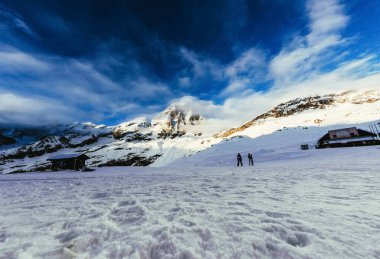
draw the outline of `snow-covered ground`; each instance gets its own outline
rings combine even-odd
[[[98,168],[95,172],[83,173],[79,172],[35,173],[0,176],[0,258],[380,258],[380,181],[379,146],[368,147],[303,151],[304,156],[283,155],[280,159],[266,159],[263,152],[254,167],[237,168],[232,166],[208,167],[191,167],[186,165],[168,168]]]
[[[329,109],[309,110],[290,116],[260,120],[244,130],[235,132],[231,138],[216,138],[195,134],[203,126],[204,120],[197,124],[193,135],[188,134],[179,138],[155,139],[148,141],[132,143],[107,137],[87,146],[87,152],[95,155],[93,159],[108,159],[125,156],[132,149],[148,155],[163,154],[151,167],[102,167],[93,172],[77,172],[35,173],[0,175],[0,258],[239,258],[380,258],[380,146],[326,149],[313,149],[315,142],[330,130],[348,127],[357,127],[368,131],[368,125],[379,125],[379,101],[360,104],[347,104]],[[22,162],[18,160],[11,162],[16,166],[35,163],[34,158],[25,158]],[[244,168],[235,167],[237,151],[243,155]],[[254,153],[255,167],[247,167],[247,152]],[[300,144],[309,144],[311,149],[304,151],[300,149]],[[37,158],[45,162],[49,153]]]

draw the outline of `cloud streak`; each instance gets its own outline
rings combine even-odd
[[[39,38],[39,36],[25,23],[20,15],[12,11],[5,7],[0,4],[0,21],[2,20],[9,26],[14,29],[19,30],[28,35],[34,38],[40,39]],[[6,26],[0,26],[0,28],[2,27],[3,30],[10,29],[5,27]]]
[[[78,4],[74,9],[63,3],[37,4],[30,9],[19,8],[20,13],[0,5],[0,41],[0,93],[2,100],[11,99],[14,103],[4,102],[0,107],[0,123],[12,123],[29,124],[76,120],[90,120],[102,123],[115,123],[141,115],[151,116],[172,102],[190,105],[207,117],[228,121],[230,126],[235,126],[282,102],[296,97],[337,92],[349,89],[375,88],[380,68],[377,56],[369,54],[355,56],[349,52],[355,40],[343,35],[350,24],[350,18],[345,12],[345,6],[337,0],[309,0],[303,8],[308,21],[279,40],[279,35],[269,35],[278,28],[268,22],[278,25],[283,20],[271,18],[272,10],[276,14],[284,12],[280,7],[276,13],[274,7],[283,5],[284,1],[263,4],[259,1],[242,5],[237,13],[242,16],[230,22],[222,18],[234,19],[236,13],[229,11],[237,3],[226,0],[216,7],[212,6],[211,2],[201,5],[178,4],[173,10],[161,10],[143,17],[147,10],[142,4],[120,3],[128,12],[122,13],[123,8],[112,9]],[[256,39],[257,35],[248,26],[261,29],[270,36],[269,42],[282,41],[280,46],[265,45],[268,39]],[[260,16],[267,24],[257,25],[250,20]],[[84,7],[89,19],[77,20],[83,13],[80,7]],[[92,26],[101,16],[103,23],[98,26]],[[168,17],[158,15],[169,11],[172,16]],[[290,21],[297,20],[292,11]],[[50,110],[61,116],[50,116]],[[45,13],[36,18],[33,13]],[[205,6],[213,10],[213,15]],[[268,5],[268,10],[260,9]],[[62,12],[57,7],[64,7]],[[120,28],[113,25],[120,24]]]
[[[0,51],[0,89],[2,101],[10,97],[14,102],[3,102],[0,108],[1,118],[0,123],[37,125],[49,122],[57,122],[61,120],[65,122],[77,120],[88,120],[101,121],[110,116],[115,116],[117,111],[124,111],[132,115],[139,111],[135,109],[128,109],[124,107],[141,107],[138,100],[162,96],[164,100],[172,96],[170,89],[164,83],[152,81],[142,75],[126,82],[127,86],[113,80],[99,72],[93,65],[87,62],[73,59],[63,59],[59,57],[42,55],[38,56],[8,47],[3,47]],[[28,97],[29,89],[33,89],[32,99]],[[54,119],[50,115],[51,111],[55,113]]]
[[[38,96],[23,96],[8,92],[0,92],[0,124],[7,125],[20,124],[21,121],[23,125],[45,125],[63,123],[71,123],[73,118],[79,119],[83,114],[79,111],[75,111],[65,104],[51,99]]]
[[[213,107],[211,117],[229,120],[231,125],[236,126],[243,121],[249,120],[282,102],[298,97],[335,93],[348,90],[363,90],[378,89],[380,84],[380,67],[377,57],[370,54],[356,58],[347,59],[342,57],[340,53],[353,42],[341,35],[342,30],[347,27],[350,19],[344,12],[344,6],[336,0],[310,0],[307,4],[307,12],[309,19],[309,31],[305,36],[296,35],[289,44],[285,44],[278,54],[270,58],[256,48],[243,52],[236,60],[224,67],[225,77],[229,83],[221,93],[227,99],[220,105],[207,105]],[[269,86],[266,90],[255,90],[256,85],[261,82],[267,82]],[[209,109],[205,108],[203,112],[210,113]],[[196,103],[196,99],[191,102]],[[201,105],[204,101],[199,101]]]
[[[323,0],[319,1],[308,1],[308,15],[310,20],[309,27],[310,31],[306,36],[296,37],[290,45],[281,50],[279,54],[270,62],[270,73],[277,85],[284,85],[291,84],[297,81],[303,80],[313,72],[317,72],[320,68],[324,66],[324,61],[331,62],[331,57],[336,54],[333,48],[341,45],[347,41],[340,36],[340,31],[346,27],[349,20],[347,16],[343,13],[344,8],[335,0]]]

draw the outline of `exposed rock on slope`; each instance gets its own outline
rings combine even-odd
[[[142,138],[142,134],[140,133],[139,132],[151,127],[151,123],[148,122],[146,118],[142,117],[144,118],[138,118],[132,121],[126,122],[119,125],[114,128],[113,133],[113,137],[118,140],[119,139],[126,137],[131,140],[138,140]],[[138,135],[137,137],[134,135]]]
[[[3,165],[7,165],[5,172],[16,172],[40,170],[46,169],[46,159],[54,153],[73,153],[78,152],[87,154],[90,158],[87,164],[91,166],[146,166],[154,163],[158,159],[165,161],[193,153],[205,148],[209,143],[203,135],[201,127],[194,130],[194,126],[201,126],[201,123],[207,121],[201,116],[189,112],[172,105],[163,112],[157,115],[151,122],[144,118],[138,118],[114,127],[99,126],[91,123],[76,123],[69,126],[65,126],[38,133],[42,136],[39,140],[23,146],[0,151],[0,161]]]
[[[241,126],[213,136],[217,127],[211,127],[213,122],[194,112],[185,105],[171,105],[151,121],[144,118],[138,118],[114,127],[110,127],[88,123],[76,123],[72,125],[41,128],[41,131],[20,129],[1,129],[0,141],[11,143],[13,138],[18,144],[29,141],[29,143],[17,146],[11,145],[8,149],[4,145],[0,151],[0,170],[4,173],[43,170],[48,169],[47,159],[54,153],[86,153],[90,158],[86,164],[90,166],[162,166],[170,163],[177,159],[190,156],[208,148],[226,138],[230,138],[236,135],[243,135],[253,138],[281,130],[286,127],[306,127],[310,126],[346,124],[351,125],[380,119],[380,93],[375,91],[361,93],[347,92],[341,94],[300,98],[281,104]],[[21,131],[28,135],[26,139]]]
[[[170,136],[171,138],[184,135],[189,127],[193,125],[199,125],[204,118],[200,114],[195,114],[191,111],[185,111],[177,107],[173,104],[168,107],[165,111],[157,116],[152,120],[152,124],[159,132],[159,137],[165,138]]]
[[[282,103],[272,109],[266,113],[260,115],[248,122],[237,128],[233,128],[222,133],[216,134],[215,137],[228,137],[236,133],[241,132],[255,125],[257,125],[270,118],[277,118],[286,117],[303,112],[309,110],[321,110],[334,105],[348,103],[353,104],[357,104],[372,103],[380,101],[380,93],[376,91],[369,91],[362,93],[358,93],[350,91],[341,94],[333,95],[318,96],[302,98],[298,98],[285,103]],[[318,119],[314,119],[315,124],[320,124],[324,120]]]
[[[74,148],[81,147],[92,144],[97,142],[98,138],[95,134],[85,135],[83,136],[82,135],[72,135],[60,136],[48,136],[33,144],[24,146],[17,148],[12,149],[8,152],[0,153],[0,159],[21,159],[27,157],[31,158],[34,157],[41,156],[47,153],[52,153],[64,148]]]

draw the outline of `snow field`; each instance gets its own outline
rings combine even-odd
[[[102,168],[90,173],[69,172],[53,173],[36,173],[17,175],[4,175],[0,177],[0,258],[379,258],[380,222],[380,172],[378,162],[370,158],[364,163],[345,163],[347,156],[339,155],[331,165],[325,161],[312,163],[307,159],[284,160],[273,163],[259,163],[253,168],[220,167],[176,168]]]

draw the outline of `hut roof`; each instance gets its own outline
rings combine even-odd
[[[83,154],[58,154],[53,156],[47,159],[50,160],[57,160],[68,159],[72,159],[82,157],[80,158],[88,159],[89,157],[87,155]]]

